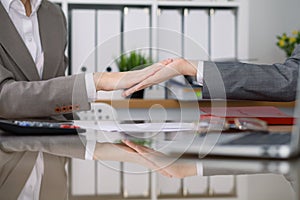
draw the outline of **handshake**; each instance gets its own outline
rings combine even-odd
[[[125,89],[121,96],[126,97],[137,91],[148,87],[165,81],[179,75],[183,75],[196,76],[197,72],[197,62],[190,61],[180,58],[175,59],[167,59],[140,70],[131,71],[125,72],[97,72],[93,75],[96,91],[110,91],[114,90]]]

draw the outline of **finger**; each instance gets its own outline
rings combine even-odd
[[[143,153],[137,152],[141,157],[145,163],[146,166],[154,171],[156,171],[161,174],[168,177],[173,177],[173,175],[166,170],[165,169],[165,168],[160,166],[160,165],[156,163],[155,159],[150,159],[149,156],[148,156]]]
[[[126,97],[137,91],[144,89],[153,85],[157,84],[156,78],[152,76],[144,80],[132,87],[127,89],[122,92],[122,96]]]
[[[157,170],[157,172],[164,176],[171,178],[173,177],[172,174],[171,174],[164,170],[160,169],[161,170]]]
[[[149,85],[145,85],[146,81],[142,81],[142,82],[130,88],[125,90],[125,91],[122,92],[122,96],[125,97],[126,97],[137,91],[138,91],[147,87]]]
[[[153,153],[145,152],[143,149],[142,151],[140,145],[136,150],[138,154],[142,156],[149,164],[153,165],[152,169],[153,169],[161,174],[165,176],[172,177],[174,176],[165,169],[167,169],[166,167],[167,165],[159,159],[159,155],[153,155],[157,153]]]
[[[142,153],[137,152],[141,157],[142,160],[143,158],[143,165],[144,165],[148,168],[161,174],[164,176],[171,177],[173,177],[172,174],[171,174],[166,170],[158,165],[159,164],[156,164],[154,160],[151,160],[146,156]]]
[[[143,146],[137,146],[136,149],[136,151],[140,152],[138,151],[143,151],[147,153],[156,153],[156,151],[150,148]]]
[[[122,140],[123,143],[129,147],[135,150],[139,149],[137,148],[139,147],[143,147],[143,146],[135,144],[135,143],[128,140]]]
[[[121,143],[117,145],[119,146],[117,147],[121,148],[121,149],[126,151],[130,153],[137,153],[137,151],[135,149],[131,148],[127,145],[123,143]]]
[[[136,144],[128,140],[122,140],[123,144],[137,152],[137,150],[135,149],[137,149],[139,145]]]
[[[156,164],[154,158],[153,160],[148,157],[150,156],[145,155],[145,153],[148,154],[148,152],[144,150],[149,150],[149,148],[139,145],[137,145],[134,143],[130,141],[126,140],[122,140],[123,143],[127,145],[131,148],[135,150],[138,150],[137,153],[142,156],[143,160],[147,163],[145,164],[152,169],[153,169],[166,176],[172,176],[168,173],[162,168],[158,165]]]
[[[139,153],[147,159],[151,161],[154,160],[158,160],[156,159],[160,157],[161,158],[166,156],[164,154],[160,152],[145,146],[140,145],[136,145],[136,144],[132,142],[127,140],[125,144],[129,146],[129,147],[133,149],[137,152]]]
[[[155,154],[158,153],[154,150],[144,146],[140,145],[138,145],[130,141],[126,140],[122,141],[128,146],[133,149],[137,152],[141,154]]]
[[[171,63],[172,61],[173,63],[173,59],[169,58],[167,59],[159,62],[165,65],[167,65]]]
[[[161,63],[157,63],[155,64],[154,64],[146,68],[145,68],[141,71],[140,72],[142,73],[139,79],[139,83],[140,82],[152,76],[162,69],[163,68],[166,66]]]
[[[150,168],[165,176],[169,177],[173,177],[172,175],[158,165],[154,162],[154,158],[152,161],[149,157],[150,156],[146,156],[145,153],[148,154],[148,151],[155,151],[153,150],[148,148],[141,145],[138,145],[128,140],[122,140],[123,143],[128,146],[134,150],[136,150],[139,155],[141,155],[146,165]]]
[[[146,164],[148,168],[152,169],[152,170],[157,172],[165,176],[169,177],[173,177],[171,173],[170,173],[166,170],[163,168],[162,168],[156,164],[156,163],[149,160],[144,157],[143,157]]]
[[[164,63],[156,63],[144,69],[146,72],[150,71],[151,73],[150,74],[152,75],[159,71],[166,66],[165,65]]]
[[[122,96],[125,97],[126,97],[135,92],[142,89],[146,88],[150,86],[161,82],[169,79],[180,74],[169,65],[165,66],[164,65],[160,63],[153,64],[155,65],[150,66],[151,70],[150,73],[146,70],[142,72],[145,73],[141,76],[140,76],[139,80],[142,82],[136,82],[137,84],[132,87],[130,87],[126,90],[122,92]],[[166,61],[166,63],[169,62],[171,62],[171,59],[170,61]]]

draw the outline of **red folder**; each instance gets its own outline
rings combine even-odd
[[[220,117],[233,118],[257,118],[265,121],[267,124],[272,125],[292,125],[296,122],[295,121],[293,117],[279,110],[278,108],[270,106],[252,106],[250,107],[225,107],[227,108],[219,107],[214,107],[213,109],[210,107],[206,107],[200,108],[202,112],[204,112],[205,113],[201,115],[201,118],[206,118],[212,116]]]

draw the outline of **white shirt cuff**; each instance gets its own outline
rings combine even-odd
[[[197,162],[196,164],[197,172],[197,176],[203,176],[203,164],[201,162]]]
[[[94,153],[96,145],[96,141],[94,140],[87,140],[86,144],[85,153],[85,160],[93,160]]]
[[[197,74],[197,81],[202,87],[203,85],[203,69],[204,71],[203,67],[204,63],[203,61],[199,61],[198,63]]]
[[[85,74],[85,79],[86,89],[89,103],[90,102],[91,102],[95,100],[97,95],[96,88],[93,78],[93,73],[89,73]]]

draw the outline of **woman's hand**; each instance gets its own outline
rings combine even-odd
[[[96,88],[97,91],[101,90],[106,91],[116,90],[130,88],[139,83],[152,76],[167,65],[172,62],[172,59],[168,59],[157,63],[143,69],[139,70],[124,72],[98,72],[94,73],[94,81]]]
[[[165,67],[162,67],[162,68],[151,75],[144,79],[140,82],[132,87],[126,90],[121,94],[126,97],[137,91],[148,87],[165,81],[179,75],[185,75],[196,76],[197,72],[197,65],[195,62],[184,60],[186,59],[178,58],[180,59],[176,59],[168,60],[168,61]]]

